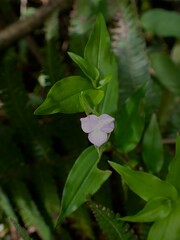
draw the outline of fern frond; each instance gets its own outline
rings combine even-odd
[[[32,110],[28,104],[28,98],[26,92],[24,88],[21,74],[16,61],[17,57],[13,51],[9,50],[5,56],[1,59],[0,66],[0,97],[3,103],[3,107],[9,119],[14,131],[16,135],[16,142],[21,145],[24,152],[28,158],[39,160],[45,160],[49,162],[50,160],[49,152],[50,148],[49,149],[50,144],[48,138],[44,134],[45,131],[41,131],[41,129],[34,116]],[[36,155],[36,145],[39,151]]]
[[[14,139],[12,130],[8,127],[1,124],[0,125],[0,172],[0,176],[1,184],[6,181],[7,181],[14,176],[18,176],[20,177],[25,174],[25,171],[24,158],[20,150],[16,144],[15,139]],[[10,146],[11,150],[9,152],[9,148]]]
[[[74,4],[73,3],[73,8],[70,14],[70,23],[69,27],[70,43],[70,48],[72,51],[76,51],[76,53],[82,55],[83,57],[83,50],[86,44],[88,39],[88,35],[95,21],[96,17],[95,12],[91,9],[93,9],[93,1],[89,1],[89,3],[85,5],[83,0],[76,0]]]
[[[47,212],[55,225],[55,221],[56,222],[58,214],[60,210],[60,203],[56,183],[50,170],[51,169],[42,168],[41,169],[34,172],[33,174],[34,178],[33,179],[34,187],[34,191],[37,191],[38,198],[39,200],[44,206]]]
[[[23,227],[20,226],[17,221],[11,218],[10,219],[11,223],[12,222],[20,236],[21,236],[23,240],[33,240],[33,239],[29,237],[29,236]]]
[[[70,25],[69,30],[70,34],[73,34],[82,35],[88,32],[89,32],[90,29],[94,20],[95,20],[93,16],[92,15],[92,9],[93,5],[91,0],[90,3],[91,4],[84,4],[84,1],[82,0],[76,0],[74,4],[73,9],[71,12],[70,19]]]
[[[43,217],[39,211],[34,201],[33,200],[31,195],[27,187],[24,182],[20,181],[15,181],[11,183],[11,187],[10,189],[12,194],[12,198],[16,205],[18,209],[18,212],[23,220],[24,223],[26,227],[34,226],[37,231],[38,235],[44,240],[52,240],[53,238],[51,230],[45,221]]]
[[[0,207],[4,212],[6,215],[7,216],[12,218],[16,220],[17,220],[17,217],[13,209],[13,207],[9,199],[9,198],[2,188],[0,188]]]
[[[135,235],[131,229],[130,229],[128,224],[120,220],[120,217],[117,213],[116,215],[109,209],[103,206],[96,204],[92,201],[88,203],[88,204],[94,215],[101,229],[105,235],[110,240],[137,240],[136,236]]]
[[[150,79],[150,77],[147,57],[145,49],[145,43],[143,38],[140,33],[139,24],[135,8],[133,6],[128,0],[123,0],[116,3],[117,9],[116,15],[114,18],[114,26],[110,30],[112,37],[112,47],[119,63],[120,81],[120,97],[122,102],[131,95],[133,91],[137,89],[142,84]]]
[[[49,76],[49,81],[53,84],[57,81],[61,79],[63,77],[63,73],[64,67],[61,60],[60,55],[60,47],[59,30],[59,26],[58,11],[55,11],[48,19],[45,24],[45,36],[46,40],[45,47],[45,58],[44,69],[44,73]]]

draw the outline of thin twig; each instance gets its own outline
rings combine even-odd
[[[19,20],[7,27],[3,30],[0,33],[0,50],[4,49],[4,48],[9,46],[21,38],[32,32],[33,30],[42,25],[42,24],[53,11],[58,8],[61,7],[60,11],[63,11],[69,3],[69,1],[65,0],[66,1],[60,0],[51,0],[49,3],[39,8],[36,12],[36,13],[31,16]]]

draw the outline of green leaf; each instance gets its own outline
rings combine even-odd
[[[93,86],[96,86],[96,83],[99,77],[99,72],[97,68],[95,67],[85,59],[76,54],[72,53],[73,52],[68,52],[68,53],[71,58],[80,68],[83,72],[92,82]]]
[[[119,214],[114,214],[114,212],[104,206],[99,205],[91,201],[87,203],[95,216],[96,219],[105,236],[106,236],[108,240],[117,240],[115,239],[122,240],[126,240],[124,239],[131,240],[135,240],[137,239],[135,235],[131,230],[128,224],[120,220],[120,218]]]
[[[114,21],[112,27],[109,27],[112,29],[111,34],[111,44],[114,52],[117,58],[118,63],[119,73],[118,79],[121,85],[119,96],[120,100],[119,102],[121,106],[127,98],[131,96],[141,85],[150,80],[149,65],[146,48],[145,40],[139,27],[139,17],[136,10],[136,4],[134,1],[122,0],[120,1],[116,1],[116,8],[114,5],[115,14],[120,16],[120,20],[119,18],[118,21]]]
[[[145,89],[145,85],[144,85],[138,90],[128,99],[127,100],[122,108],[121,112],[119,113],[118,118],[116,122],[115,133],[115,142],[117,147],[123,152],[128,152],[134,149],[137,145],[141,138],[144,128],[145,115],[144,114],[144,101]]]
[[[30,238],[25,229],[19,225],[17,221],[11,218],[10,221],[12,222],[20,236],[21,236],[23,240],[32,240],[32,238]]]
[[[144,135],[143,140],[142,146],[143,150],[142,151],[143,159],[149,171],[153,172],[154,173],[160,171],[162,167],[163,163],[163,148],[161,135],[160,130],[158,126],[157,120],[155,114],[153,114],[149,125]]]
[[[170,163],[169,165],[169,169],[168,173],[167,178],[166,180],[172,184],[174,185],[180,195],[180,183],[179,179],[180,169],[180,135],[177,136],[176,145],[176,154],[174,158]]]
[[[104,90],[105,94],[105,96],[102,102],[99,107],[99,111],[102,115],[104,113],[112,115],[113,114],[117,112],[118,96],[118,72],[117,64],[115,58],[113,58],[112,61],[111,66],[110,64],[111,68],[110,74],[107,73],[103,79],[99,82],[101,87],[101,83],[106,85],[101,88]],[[108,81],[109,76],[111,76],[111,78],[108,83],[107,85],[106,82],[107,81]],[[104,82],[102,81],[105,80]]]
[[[176,12],[166,10],[162,9],[153,9],[144,13],[141,19],[142,24],[144,27],[146,29],[160,36],[165,37],[173,37],[180,38],[180,30],[179,26],[180,18],[180,14]]]
[[[180,70],[176,64],[170,59],[170,57],[162,53],[152,53],[150,56],[151,62],[153,67],[155,71],[155,74],[160,82],[161,82],[161,84],[171,92],[180,96],[180,80],[179,82],[180,74]]]
[[[170,214],[166,217],[155,222],[151,228],[148,236],[147,240],[152,240],[156,239],[161,240],[179,240],[180,232],[180,226],[179,222],[180,216],[180,200],[179,198],[176,202],[172,202],[172,210]]]
[[[121,220],[133,222],[150,222],[158,220],[158,219],[166,217],[170,212],[171,210],[171,202],[169,199],[162,197],[157,197],[148,201],[144,208],[135,215],[133,216],[128,216],[121,218]]]
[[[57,223],[59,223],[66,217],[76,210],[79,206],[85,202],[89,196],[94,194],[107,179],[110,176],[111,172],[109,171],[103,171],[97,168],[97,163],[99,162],[100,158],[96,149],[93,145],[83,151],[81,155],[78,158],[72,168],[69,174],[64,187],[62,196],[61,211],[59,218]]]
[[[23,181],[19,181],[15,180],[10,184],[10,189],[12,193],[12,198],[14,201],[15,205],[18,210],[18,213],[21,217],[24,223],[25,227],[35,226],[37,232],[41,239],[46,240],[54,240],[53,235],[51,227],[46,222],[43,215],[42,215],[33,199],[27,186]]]
[[[86,114],[89,115],[90,113],[94,113],[95,112],[94,107],[94,105],[91,99],[98,104],[100,103],[104,96],[104,92],[101,90],[97,90],[91,89],[89,90],[88,90],[84,92],[82,91],[79,100],[80,98],[80,102]]]
[[[35,114],[52,114],[60,112],[63,113],[71,113],[82,112],[84,111],[79,100],[79,97],[82,91],[86,92],[85,91],[93,88],[92,84],[88,81],[88,79],[80,77],[81,76],[71,76],[73,77],[68,77],[56,82],[50,90],[45,101],[36,109]],[[91,100],[93,101],[95,105],[94,98]]]
[[[102,102],[99,107],[99,112],[100,114],[104,113],[111,114],[115,113],[117,109],[118,93],[118,85],[117,68],[117,64],[114,56],[111,51],[111,44],[109,35],[103,16],[99,14],[96,22],[90,36],[85,48],[84,53],[84,58],[98,69],[100,73],[99,83],[97,83],[97,86],[100,87],[102,86],[102,80],[106,78],[112,77],[108,84],[102,88],[104,90],[105,94],[104,100]]]
[[[103,17],[100,13],[97,18],[96,22],[90,36],[88,41],[84,50],[84,55],[85,59],[100,70],[100,72],[104,74],[109,73],[110,66],[109,65],[111,62],[111,56],[110,51],[111,47],[109,34]]]
[[[93,105],[98,105],[102,100],[104,96],[104,92],[101,90],[91,89],[90,89],[80,92],[84,94],[84,95],[89,97],[89,99],[87,98],[92,105],[93,108],[95,106]]]
[[[162,197],[166,198],[175,199],[177,196],[177,192],[175,188],[169,183],[160,179],[153,175],[152,174],[139,171],[132,170],[113,162],[109,162],[112,168],[118,172],[122,177],[123,179],[130,189],[146,201],[156,197]]]
[[[0,190],[0,208],[4,211],[7,216],[12,218],[16,220],[17,220],[17,217],[13,209],[13,205],[12,207],[10,200],[6,194],[2,189],[1,187]]]

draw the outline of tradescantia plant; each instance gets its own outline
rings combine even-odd
[[[87,114],[92,113],[100,114],[105,113],[113,113],[115,110],[109,107],[113,105],[115,109],[117,105],[118,88],[117,87],[117,73],[115,60],[113,55],[110,49],[110,38],[102,15],[99,15],[91,35],[84,50],[84,58],[73,53],[69,53],[69,55],[72,59],[80,68],[85,76],[73,76],[62,79],[54,84],[50,90],[45,101],[36,109],[35,114],[40,114],[69,113],[86,112]],[[108,91],[110,87],[113,88],[114,92],[113,96],[110,97],[110,92]],[[105,101],[109,97],[110,101]]]
[[[35,114],[41,114],[68,113],[85,112],[88,117],[80,118],[82,130],[86,133],[88,133],[88,138],[91,143],[95,145],[85,149],[76,161],[69,174],[63,191],[62,197],[61,212],[58,220],[58,224],[67,216],[76,210],[80,205],[86,201],[89,196],[94,194],[107,179],[111,175],[111,170],[103,171],[97,168],[97,165],[101,158],[103,151],[106,147],[101,146],[106,143],[110,135],[114,128],[114,118],[109,115],[114,113],[117,105],[118,88],[117,79],[117,71],[115,59],[110,47],[110,38],[102,15],[100,14],[97,19],[84,51],[84,58],[74,53],[69,53],[69,55],[72,59],[80,68],[85,76],[73,76],[62,79],[54,84],[50,90],[44,102],[36,109]]]

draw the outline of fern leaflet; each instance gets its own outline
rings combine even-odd
[[[10,219],[11,223],[12,222],[20,236],[21,236],[23,240],[33,240],[33,239],[29,237],[29,236],[26,232],[24,228],[23,228],[17,223],[19,222],[15,222],[17,221],[11,218]]]
[[[120,97],[123,103],[126,98],[130,96],[134,90],[135,90],[146,81],[150,80],[149,68],[148,63],[147,56],[145,50],[145,43],[143,38],[139,30],[139,23],[137,17],[136,11],[132,4],[128,0],[124,0],[120,1],[118,0],[116,4],[117,7],[116,14],[114,18],[114,26],[110,29],[112,37],[112,47],[119,62],[120,82],[121,89],[120,90]]]
[[[11,183],[11,191],[13,196],[12,198],[18,208],[20,215],[21,216],[26,227],[34,226],[36,229],[40,237],[44,240],[52,240],[53,238],[51,230],[45,221],[43,217],[39,211],[34,201],[33,200],[31,195],[26,185],[21,181],[15,181]]]
[[[129,229],[129,225],[126,223],[120,220],[120,217],[117,213],[116,215],[109,209],[103,206],[98,205],[91,201],[88,204],[94,215],[100,227],[103,232],[107,237],[110,240],[137,240],[137,239],[134,233]]]

